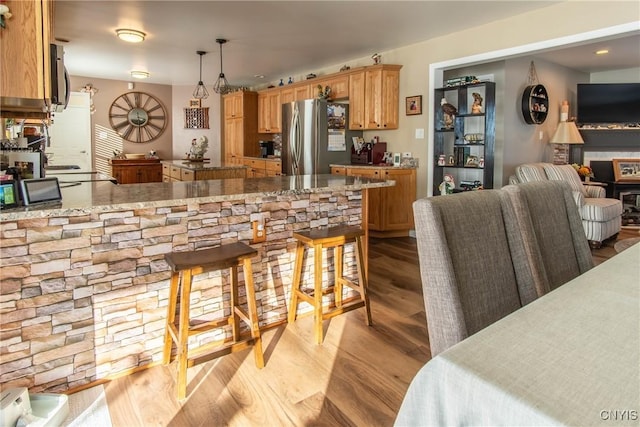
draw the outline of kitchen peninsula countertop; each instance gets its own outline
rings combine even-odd
[[[127,209],[136,209],[185,205],[192,201],[203,202],[217,202],[242,199],[249,197],[320,193],[330,191],[356,191],[369,188],[389,187],[395,185],[393,180],[383,181],[361,177],[334,175],[281,176],[243,179],[232,179],[116,185],[109,182],[96,182],[84,183],[86,191],[79,193],[76,187],[62,188],[62,201],[54,204],[48,204],[10,209],[0,212],[0,222],[34,218],[44,218],[60,216],[76,216]]]

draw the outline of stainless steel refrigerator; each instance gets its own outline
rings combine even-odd
[[[349,164],[353,137],[362,137],[362,131],[348,131],[348,104],[335,103],[314,99],[310,99],[282,104],[282,172],[286,175],[303,175],[330,174],[329,164]]]

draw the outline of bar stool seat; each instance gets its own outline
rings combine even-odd
[[[170,363],[173,342],[177,347],[177,391],[178,401],[186,398],[186,388],[187,368],[199,363],[219,357],[223,355],[242,350],[253,344],[256,366],[260,368],[264,367],[264,361],[256,305],[251,260],[258,252],[249,246],[239,242],[208,249],[165,254],[165,259],[172,270],[163,355],[163,365]],[[230,268],[231,296],[231,316],[192,325],[190,317],[190,295],[193,276],[208,271]],[[188,346],[188,337],[208,331],[230,325],[233,333],[233,339],[222,344],[215,343],[190,350]],[[247,304],[247,311],[242,310],[238,302],[238,266],[243,266],[245,281]],[[240,319],[250,327],[251,337],[243,338],[240,333]],[[180,295],[179,318],[176,323],[176,313],[178,294]]]
[[[314,312],[314,331],[316,343],[321,344],[323,340],[323,321],[335,316],[361,307],[365,308],[365,321],[368,326],[372,324],[367,287],[367,280],[365,274],[362,238],[364,231],[358,227],[352,226],[336,226],[292,233],[297,242],[291,297],[288,315],[288,322],[293,323],[296,318],[299,300],[303,300],[313,306]],[[304,255],[304,251],[308,248],[314,250],[314,287],[312,292],[305,292],[300,288]],[[323,248],[334,248],[334,259],[335,279],[333,285],[323,288],[322,283],[323,264],[322,259],[322,252]],[[344,244],[355,243],[355,252],[358,283],[352,281],[343,276],[344,250]],[[359,300],[343,303],[342,298],[343,284],[359,292]],[[334,298],[335,306],[326,311],[323,309],[322,296],[334,292]]]

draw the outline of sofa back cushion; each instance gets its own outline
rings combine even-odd
[[[554,181],[564,181],[569,183],[572,191],[580,193],[586,198],[587,194],[583,184],[576,170],[570,164],[562,165],[557,165],[546,163],[542,165],[548,179]]]
[[[528,182],[541,181],[546,181],[547,177],[542,163],[531,163],[529,164],[523,164],[516,167],[515,173],[517,178],[520,183]]]

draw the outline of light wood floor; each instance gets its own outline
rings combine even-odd
[[[311,317],[299,319],[295,324],[282,326],[263,332],[266,367],[259,371],[255,366],[251,348],[189,369],[187,399],[182,405],[176,402],[173,375],[174,363],[168,367],[158,366],[112,381],[105,386],[113,426],[215,426],[222,425],[247,426],[391,426],[412,378],[430,357],[415,240],[411,238],[372,239],[370,243],[370,291],[373,327],[366,327],[361,309],[325,321],[326,337],[322,346],[313,344]],[[593,251],[595,263],[599,263],[615,255],[612,241]],[[637,230],[624,229],[617,239],[640,236]]]

